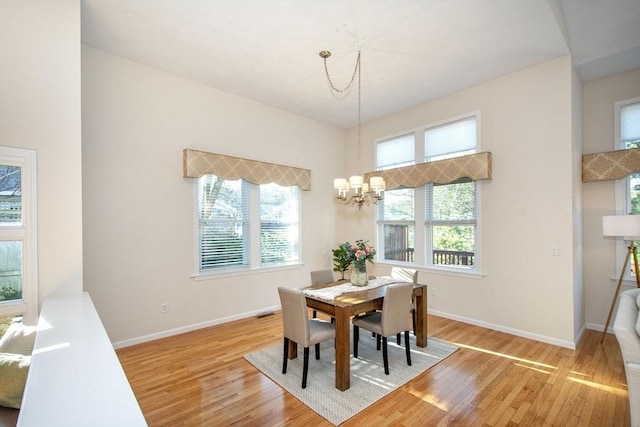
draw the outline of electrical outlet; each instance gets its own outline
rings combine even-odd
[[[431,296],[436,296],[436,288],[432,287],[431,288]]]
[[[167,303],[162,303],[161,306],[161,313],[168,313],[169,309],[169,304]]]
[[[553,256],[559,256],[559,246],[554,244],[553,243],[550,247],[550,254]]]

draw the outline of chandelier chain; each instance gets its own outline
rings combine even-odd
[[[353,73],[349,82],[345,88],[341,89],[337,88],[334,84],[331,78],[328,70],[327,61],[328,56],[323,56],[324,66],[326,76],[331,88],[336,92],[341,93],[348,91],[352,86],[355,80],[356,74],[358,74],[358,80],[360,80],[359,72],[360,68],[360,51],[358,51],[356,62]]]
[[[358,51],[357,62],[356,66],[358,71],[358,119],[357,117],[358,123],[358,148],[357,167],[358,173],[362,173],[361,154],[361,127],[362,129],[361,122],[361,67],[360,51]]]
[[[349,82],[345,88],[341,89],[337,88],[333,82],[328,71],[327,60],[331,55],[330,51],[323,50],[318,54],[323,58],[326,77],[332,91],[339,93],[345,92],[352,88],[356,77],[358,78],[357,91],[358,91],[357,98],[358,107],[357,116],[357,167],[360,175],[351,176],[348,180],[344,178],[334,178],[334,189],[338,191],[337,199],[347,205],[357,206],[359,210],[364,206],[369,206],[378,204],[383,198],[383,193],[385,189],[384,179],[379,176],[370,176],[370,182],[364,182],[362,174],[362,166],[361,162],[362,154],[362,128],[361,124],[362,114],[361,108],[362,106],[361,59],[361,53],[359,49],[353,73]],[[350,185],[354,192],[354,195],[349,196]]]

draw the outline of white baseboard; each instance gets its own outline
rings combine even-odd
[[[586,328],[592,330],[598,331],[599,332],[603,332],[604,330],[604,325],[599,324],[587,323]],[[611,322],[611,323],[607,330],[607,333],[612,334],[614,334],[613,326],[613,322]]]
[[[499,325],[434,310],[428,310],[428,313],[433,315],[506,333],[575,350],[577,344],[580,340],[586,329],[590,329],[602,331],[604,326],[600,325],[587,324],[580,332],[576,338],[575,342],[567,341],[506,327]],[[241,313],[236,315],[181,327],[139,337],[111,343],[116,349],[130,346],[176,335],[241,319],[263,315],[275,311],[280,310],[280,306],[273,306],[250,312]]]
[[[242,313],[228,317],[215,319],[208,321],[159,332],[139,337],[111,343],[115,349],[116,349],[130,346],[168,337],[204,328],[218,325],[229,322],[246,318],[264,315],[275,311],[280,310],[280,306],[274,306],[260,309],[255,311]]]
[[[542,342],[575,350],[576,346],[574,342],[559,339],[532,333],[527,331],[524,331],[486,322],[438,311],[428,310],[428,314],[429,314],[462,322],[509,334]]]

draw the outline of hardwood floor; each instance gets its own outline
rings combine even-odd
[[[599,346],[600,333],[588,330],[576,351],[567,349],[429,315],[429,335],[460,346],[459,351],[346,422],[343,426],[451,426],[630,426],[626,381],[620,351],[615,337],[609,334],[603,346]],[[149,425],[153,426],[263,426],[298,425],[331,426],[328,422],[271,381],[243,359],[243,355],[281,342],[281,316],[277,313],[272,316],[247,319],[121,349],[117,353]]]

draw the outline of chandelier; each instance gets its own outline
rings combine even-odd
[[[383,197],[383,193],[385,189],[385,183],[383,178],[378,176],[372,176],[367,184],[362,175],[353,175],[349,179],[341,178],[335,178],[333,182],[334,189],[337,190],[337,199],[346,205],[357,206],[359,210],[364,205],[369,206],[377,204]],[[329,73],[327,65],[327,60],[331,55],[331,51],[320,51],[319,56],[323,58],[326,77],[332,91],[340,94],[349,90],[352,86],[357,76],[358,106],[358,169],[360,169],[361,157],[361,52],[358,51],[355,67],[350,82],[342,89],[335,87]]]

